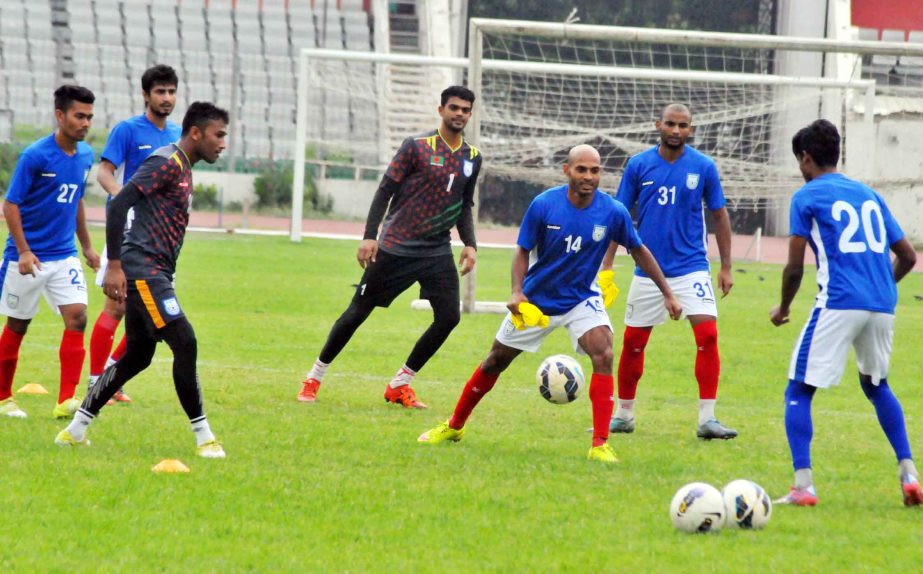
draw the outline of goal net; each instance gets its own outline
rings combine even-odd
[[[535,189],[564,183],[560,168],[570,147],[587,142],[600,150],[605,169],[601,187],[614,191],[628,158],[658,142],[654,123],[663,107],[673,101],[689,105],[696,130],[689,144],[715,158],[731,208],[779,205],[802,183],[789,146],[793,132],[821,116],[835,122],[844,138],[844,166],[857,176],[871,169],[867,151],[873,127],[874,81],[774,75],[780,53],[771,37],[496,21],[472,19],[468,58],[435,58],[407,55],[305,50],[301,53],[295,157],[305,157],[307,163],[343,161],[381,173],[404,137],[435,128],[439,93],[450,83],[464,83],[476,91],[477,103],[465,135],[483,150],[485,158],[481,183],[479,220],[495,220],[484,195],[501,190],[500,204],[513,215],[508,223],[517,223],[534,193],[509,193],[511,189]],[[292,240],[300,238],[300,205],[293,205]],[[808,56],[826,57],[821,47],[808,47]],[[296,190],[300,170],[296,164]]]
[[[873,97],[873,81],[789,77],[772,74],[779,51],[772,48],[772,37],[761,37],[763,47],[743,46],[729,35],[608,27],[551,25],[474,20],[470,36],[471,60],[480,60],[478,94],[484,99],[480,111],[480,137],[493,173],[516,179],[546,181],[557,171],[569,147],[588,142],[600,150],[608,175],[603,185],[614,188],[628,159],[660,141],[653,125],[665,105],[677,101],[691,108],[695,132],[689,143],[716,160],[727,197],[733,206],[751,206],[775,202],[788,196],[800,179],[791,155],[790,140],[795,130],[822,116],[837,124],[846,143],[871,127],[871,110],[865,98]],[[861,163],[860,157],[847,154],[846,162]],[[520,69],[513,67],[517,62],[534,64]]]
[[[305,116],[302,134],[308,161],[340,160],[383,169],[403,138],[435,127],[439,91],[452,82],[465,83],[474,88],[478,98],[466,135],[485,150],[484,174],[548,187],[561,181],[560,166],[570,147],[587,142],[600,150],[606,171],[602,186],[614,190],[627,159],[659,141],[653,123],[666,103],[685,103],[692,109],[695,132],[689,144],[715,158],[731,205],[754,206],[786,198],[799,181],[789,144],[794,131],[820,116],[837,123],[845,142],[844,165],[857,175],[868,169],[867,154],[860,153],[864,130],[871,130],[872,81],[789,77],[771,74],[774,50],[737,47],[727,42],[704,45],[683,37],[666,44],[663,37],[644,38],[630,29],[586,26],[598,33],[585,38],[473,21],[470,59],[306,50],[305,54],[305,97],[298,99]]]

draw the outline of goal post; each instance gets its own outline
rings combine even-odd
[[[808,49],[794,39],[742,35],[495,21],[471,20],[468,59],[307,49],[300,52],[291,235],[292,242],[302,239],[301,190],[304,184],[305,163],[335,157],[361,165],[378,165],[381,174],[403,138],[433,128],[439,93],[449,83],[464,83],[474,90],[478,100],[464,137],[484,150],[483,176],[550,187],[564,182],[560,167],[570,147],[586,142],[601,151],[605,172],[601,187],[612,192],[629,157],[657,143],[653,123],[664,104],[677,101],[691,105],[696,129],[692,145],[715,158],[730,204],[746,206],[778,202],[800,185],[800,177],[791,159],[790,138],[794,130],[821,115],[833,121],[844,135],[846,166],[859,176],[870,169],[869,154],[860,151],[873,140],[875,84],[872,80],[782,76],[771,73],[773,48],[794,41],[800,49],[835,50],[826,42],[808,41]],[[473,274],[463,287],[463,310],[475,311],[475,280]]]

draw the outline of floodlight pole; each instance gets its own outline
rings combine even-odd
[[[305,165],[308,95],[308,54],[303,49],[299,54],[299,66],[297,86],[296,123],[296,134],[294,146],[293,164],[292,205],[291,213],[290,238],[292,242],[300,242],[302,230],[303,195],[305,176]]]

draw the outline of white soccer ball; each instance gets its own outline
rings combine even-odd
[[[670,514],[674,526],[681,531],[692,533],[701,533],[719,531],[724,524],[725,506],[721,493],[714,487],[706,483],[694,482],[681,487],[676,493],[671,501]]]
[[[585,383],[585,378],[581,366],[577,360],[567,355],[554,355],[546,358],[539,367],[536,375],[539,391],[544,398],[553,404],[568,404],[576,399]]]
[[[728,483],[722,490],[726,513],[726,525],[733,528],[752,529],[762,529],[768,522],[772,514],[772,501],[764,489],[750,480],[740,479]]]

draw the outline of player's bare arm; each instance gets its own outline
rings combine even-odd
[[[731,251],[731,228],[729,215],[726,208],[722,207],[712,212],[716,227],[716,240],[719,252],[721,266],[718,277],[718,285],[724,297],[728,295],[734,283],[732,272]]]
[[[76,233],[82,249],[82,251],[87,263],[94,271],[98,271],[100,266],[100,257],[97,252],[93,249],[91,240],[86,221],[85,203],[83,199],[80,199],[77,207],[77,220]]]
[[[97,171],[97,183],[105,190],[107,194],[114,197],[119,192],[121,188],[115,176],[115,174],[117,167],[107,160],[106,159],[102,159],[99,164]]]
[[[638,267],[654,282],[663,295],[664,299],[664,304],[671,319],[676,320],[680,319],[682,312],[682,306],[675,297],[659,265],[646,246],[643,245],[638,248],[631,250],[630,253]]]
[[[3,205],[3,214],[8,228],[19,253],[18,269],[20,274],[29,274],[35,276],[35,270],[41,270],[41,264],[38,258],[31,250],[25,238],[24,234],[19,206],[6,200]]]
[[[895,254],[896,258],[893,265],[893,271],[895,282],[899,282],[906,274],[912,270],[916,263],[916,253],[909,241],[905,237],[890,245],[891,251]]]
[[[804,256],[807,243],[807,239],[793,234],[790,238],[788,260],[783,272],[782,278],[781,303],[770,311],[770,320],[777,327],[789,322],[790,306],[800,287],[804,269]]]
[[[514,255],[511,267],[511,296],[507,304],[507,308],[512,313],[519,314],[519,304],[529,301],[522,291],[524,278],[528,269],[529,257],[529,252],[521,247],[517,246]]]

